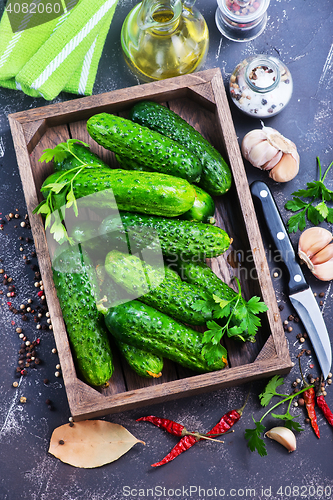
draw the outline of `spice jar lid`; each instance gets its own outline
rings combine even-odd
[[[223,15],[236,23],[240,23],[245,24],[250,23],[256,20],[261,18],[265,13],[269,5],[270,0],[217,0],[218,5]]]

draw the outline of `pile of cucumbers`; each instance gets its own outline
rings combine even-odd
[[[221,255],[228,249],[231,241],[229,235],[222,229],[212,224],[215,208],[213,197],[225,194],[231,187],[230,169],[220,154],[191,126],[168,108],[154,102],[141,101],[133,107],[127,119],[105,113],[94,115],[87,121],[87,129],[91,137],[100,145],[115,153],[121,168],[112,169],[82,144],[77,143],[72,146],[73,155],[69,154],[61,161],[54,162],[54,173],[49,176],[41,188],[45,197],[48,192],[47,186],[57,181],[61,174],[63,181],[72,180],[75,198],[83,201],[90,194],[99,193],[98,204],[89,208],[115,208],[114,199],[121,217],[108,216],[99,224],[86,222],[72,227],[70,235],[77,245],[62,244],[53,263],[54,281],[77,368],[86,382],[94,386],[106,385],[114,370],[108,336],[111,335],[124,358],[139,375],[147,377],[160,377],[163,366],[163,358],[167,358],[197,372],[205,372],[225,368],[227,360],[223,358],[211,366],[202,355],[202,334],[191,326],[203,325],[211,318],[209,314],[196,311],[193,304],[214,294],[230,300],[236,293],[219,279],[205,263],[205,258]],[[154,250],[157,241],[150,235],[154,232],[166,263],[156,269],[137,257],[144,249]],[[131,231],[131,247],[128,247],[127,231]],[[175,263],[173,270],[167,265],[167,258]],[[76,168],[82,163],[86,166],[78,173]],[[114,196],[111,201],[107,193],[111,188]]]

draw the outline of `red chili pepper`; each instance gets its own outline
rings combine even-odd
[[[195,436],[189,435],[184,435],[181,439],[167,455],[159,462],[152,464],[152,467],[160,466],[173,460],[183,452],[187,450],[191,447],[197,442],[204,439]],[[220,420],[207,434],[207,436],[211,435],[215,435],[222,434],[230,430],[231,427],[239,420],[241,416],[245,405],[241,409],[237,410],[233,410],[225,414]]]
[[[147,421],[157,426],[157,427],[165,429],[169,433],[174,435],[183,437],[186,430],[184,426],[178,423],[168,419],[160,418],[150,415],[151,416],[142,417],[136,420],[139,421]]]
[[[311,425],[317,437],[320,438],[320,433],[319,428],[317,422],[317,418],[315,410],[315,391],[313,387],[308,387],[310,388],[305,391],[304,390],[303,396],[307,413],[311,423]]]
[[[326,401],[323,395],[318,395],[316,401],[318,406],[322,411],[326,419],[331,426],[333,426],[333,414],[329,407],[328,406]]]
[[[168,455],[167,455],[159,462],[152,464],[152,467],[155,467],[163,465],[171,461],[181,454],[182,452],[187,450],[195,444],[195,443],[200,440],[194,436],[188,435],[184,436],[180,439],[180,440],[169,453]]]
[[[238,409],[240,410],[233,410],[225,414],[220,420],[207,434],[208,435],[216,435],[224,433],[228,431],[241,417],[243,409]]]

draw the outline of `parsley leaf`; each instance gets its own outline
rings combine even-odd
[[[303,431],[303,429],[299,423],[293,420],[296,418],[290,414],[288,409],[287,413],[283,414],[279,414],[271,413],[271,416],[277,419],[279,419],[285,421],[285,426],[289,428],[291,430],[296,430],[294,431],[299,432]]]
[[[226,333],[228,337],[234,337],[244,342],[247,340],[251,341],[255,341],[255,335],[261,323],[261,319],[256,315],[261,312],[265,312],[268,308],[258,297],[254,296],[247,302],[242,298],[239,280],[236,278],[238,285],[238,291],[233,298],[229,300],[223,299],[214,294],[211,296],[207,296],[207,300],[198,300],[192,306],[194,310],[203,312],[212,315],[210,316],[218,321],[211,320],[206,323],[207,329],[203,334],[203,346],[202,353],[209,365],[221,359],[222,347],[220,343],[222,338]]]
[[[39,160],[41,162],[45,161],[47,163],[53,160],[61,162],[70,154],[74,156],[70,148],[72,144],[76,143],[80,143],[87,147],[90,147],[90,145],[83,142],[83,141],[76,139],[68,139],[67,141],[59,144],[53,148],[46,148],[43,153]]]
[[[327,222],[329,223],[333,223],[333,208],[328,208],[328,214],[326,218]]]
[[[327,206],[326,202],[333,201],[333,191],[325,186],[324,182],[327,175],[333,164],[333,162],[330,164],[323,175],[319,158],[317,156],[317,162],[319,170],[319,179],[316,181],[308,182],[305,189],[298,190],[292,193],[293,198],[285,203],[285,209],[295,212],[289,219],[287,223],[289,233],[293,233],[299,230],[303,231],[305,229],[307,218],[312,224],[317,225],[324,221],[331,223],[333,222],[333,209]]]
[[[299,229],[301,231],[305,230],[306,224],[306,209],[303,209],[302,211],[290,217],[288,221],[288,230],[290,233],[295,232]]]
[[[286,205],[285,203],[285,208],[294,212],[296,212],[304,208],[307,208],[309,203],[305,202],[298,197],[294,197],[293,199],[287,201]],[[297,192],[292,193],[295,195],[296,193]]]
[[[45,228],[50,227],[50,232],[56,241],[61,243],[67,240],[69,243],[73,243],[72,239],[68,236],[66,228],[64,224],[63,211],[59,210],[64,206],[67,208],[73,207],[75,215],[78,216],[78,210],[73,185],[75,177],[88,165],[74,154],[71,148],[73,144],[78,142],[89,148],[89,145],[77,139],[68,139],[66,142],[60,143],[52,149],[50,148],[45,149],[39,161],[49,162],[53,159],[56,161],[61,161],[71,155],[79,160],[80,165],[59,175],[57,181],[43,186],[41,190],[48,192],[46,199],[41,202],[33,211],[34,214],[38,213],[45,216]],[[62,180],[66,176],[69,180]]]
[[[245,429],[245,437],[248,441],[248,446],[253,453],[256,449],[261,457],[266,456],[267,452],[266,447],[264,441],[261,436],[265,429],[265,426],[259,422],[255,421],[253,415],[252,418],[255,424],[255,429]]]
[[[268,383],[265,388],[264,392],[259,395],[259,398],[262,406],[267,406],[271,400],[273,396],[278,395],[281,393],[277,393],[276,388],[284,384],[284,380],[283,378],[278,376],[279,375],[275,375]]]

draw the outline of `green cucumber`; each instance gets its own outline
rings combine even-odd
[[[187,220],[202,222],[207,223],[215,223],[214,215],[215,211],[215,204],[213,198],[206,192],[198,186],[194,186],[195,192],[195,198],[193,206],[186,212],[179,217],[179,218]],[[128,170],[146,170],[142,166],[127,158],[116,155],[116,158],[121,167],[122,168]]]
[[[86,197],[98,192],[98,196],[90,197],[86,200],[81,200],[80,205],[92,208],[106,208],[132,211],[169,217],[177,217],[191,208],[195,199],[195,190],[186,180],[155,172],[145,172],[129,171],[118,169],[91,168],[83,170],[79,173],[69,171],[60,181],[69,182],[76,175],[73,182],[74,194],[77,199]],[[41,189],[42,193],[46,197],[49,191],[47,185],[56,182],[63,172],[55,172],[45,180]],[[59,204],[64,203],[60,192],[58,196]],[[114,196],[110,195],[111,188]]]
[[[206,291],[211,296],[216,294],[220,299],[231,300],[236,297],[237,293],[217,276],[205,262],[196,262],[183,259],[178,259],[177,262],[170,264],[171,268],[177,271],[181,279],[189,283]]]
[[[150,351],[156,354],[176,362],[186,367],[199,372],[205,372],[223,369],[226,364],[226,360],[222,359],[212,365],[208,365],[201,352],[203,348],[202,333],[198,332],[149,306],[138,301],[134,300],[110,309],[105,317],[106,325],[114,337],[123,342],[134,345],[144,350]]]
[[[82,248],[88,252],[90,257],[94,263],[100,259],[104,259],[107,253],[107,249],[103,240],[99,234],[98,226],[100,222],[91,220],[80,220],[78,221],[74,220],[74,224],[70,226],[69,235],[77,245],[80,243]]]
[[[202,170],[199,159],[179,143],[174,141],[166,136],[135,123],[128,119],[105,113],[101,113],[91,117],[87,122],[87,130],[91,137],[99,144],[105,148],[119,155],[134,161],[150,171],[156,171],[170,175],[186,179],[190,182],[199,182]]]
[[[124,236],[115,234],[124,230],[131,233],[131,242],[139,248],[145,248],[146,246],[157,251],[160,247],[165,256],[173,257],[179,255],[201,259],[215,257],[224,253],[228,248],[230,244],[230,238],[224,230],[216,226],[183,220],[169,219],[126,212],[120,212],[121,222],[117,219],[111,216],[105,218],[100,225],[100,234],[103,235],[113,248],[117,248],[117,240],[119,245],[123,244]],[[152,238],[156,234],[158,238]]]
[[[100,167],[105,168],[109,168],[107,164],[87,147],[80,143],[72,143],[70,148],[73,153],[67,152],[66,157],[60,161],[54,160],[53,164],[54,168],[54,171],[63,171],[82,166],[82,161],[87,165],[96,168]]]
[[[74,359],[83,379],[92,386],[100,386],[106,383],[112,375],[114,369],[112,361],[112,356],[107,333],[102,316],[98,311],[96,306],[97,282],[95,273],[87,254],[81,251],[78,245],[68,247],[53,260],[53,278],[73,354]]]
[[[129,118],[135,122],[152,129],[176,141],[185,147],[200,159],[202,164],[202,173],[199,185],[201,187],[210,194],[214,196],[225,194],[231,187],[232,178],[230,169],[223,157],[200,133],[173,111],[164,106],[152,101],[142,101],[135,104],[129,114]]]
[[[143,261],[138,257],[134,255],[126,255],[116,250],[112,250],[106,255],[105,266],[106,271],[113,280],[132,294],[140,301],[182,322],[193,325],[204,325],[206,321],[213,319],[210,313],[197,312],[193,307],[194,303],[199,300],[207,300],[206,295],[197,288],[179,279],[175,280],[173,275],[170,276],[170,270],[166,267],[162,269],[154,267]]]
[[[214,216],[215,210],[215,204],[213,198],[209,194],[199,187],[195,185],[195,192],[196,194],[194,203],[192,207],[186,212],[178,217],[181,219],[201,222],[214,224],[215,222]]]
[[[139,376],[149,378],[159,378],[162,374],[163,364],[163,358],[160,356],[144,350],[140,349],[136,347],[117,340],[116,344],[121,354],[124,358],[128,364]]]

